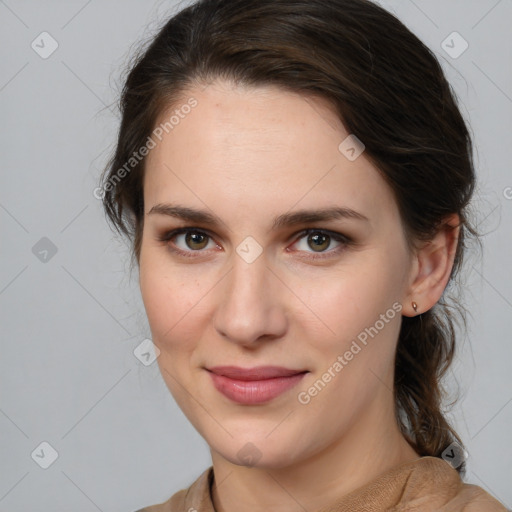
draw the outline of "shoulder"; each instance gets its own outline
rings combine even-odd
[[[346,495],[336,504],[337,508],[332,507],[322,512],[326,512],[334,510],[343,510],[373,512],[442,512],[507,512],[506,508],[498,501],[480,487],[464,483],[459,474],[449,463],[440,458],[426,456],[392,468],[362,487]]]
[[[165,502],[145,507],[134,512],[214,512],[210,490],[213,477],[213,468],[211,467],[203,472],[188,488],[180,490],[173,495]]]
[[[458,472],[444,460],[436,457],[423,457],[412,463],[401,468],[410,470],[402,497],[404,501],[400,501],[399,505],[403,504],[405,508],[396,507],[396,510],[430,510],[429,506],[435,504],[438,512],[453,512],[457,511],[472,512],[507,512],[507,510],[501,503],[479,486],[463,482]]]
[[[462,484],[458,492],[454,498],[447,502],[445,506],[442,510],[464,510],[464,512],[507,512],[507,509],[497,500],[482,488],[476,485],[470,484]]]

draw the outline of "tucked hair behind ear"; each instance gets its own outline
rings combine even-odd
[[[434,54],[394,16],[379,6],[367,0],[201,0],[184,9],[167,21],[146,49],[137,57],[126,79],[120,103],[122,119],[115,153],[103,176],[105,211],[113,225],[133,241],[133,255],[139,260],[144,217],[143,182],[145,159],[133,167],[127,175],[113,187],[106,186],[137,150],[145,144],[155,126],[157,116],[180,99],[191,86],[222,78],[253,86],[273,84],[290,91],[317,95],[328,100],[346,128],[364,142],[366,155],[380,171],[394,193],[410,248],[420,241],[429,241],[449,214],[457,213],[461,221],[460,233],[451,280],[455,277],[461,266],[467,234],[478,235],[467,220],[466,210],[475,186],[471,139],[453,93]],[[462,309],[448,306],[443,299],[432,309],[412,318],[403,317],[396,357],[394,389],[397,421],[409,442],[420,455],[439,456],[454,441],[464,445],[443,414],[442,405],[444,394],[442,379],[454,356],[455,344],[454,314],[463,315]]]

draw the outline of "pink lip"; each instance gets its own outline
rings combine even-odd
[[[281,367],[271,366],[263,366],[251,368],[242,368],[231,366],[219,366],[208,369],[214,385],[216,389],[230,399],[238,403],[247,404],[260,404],[271,400],[294,386],[300,381],[307,371],[301,370],[294,370]]]

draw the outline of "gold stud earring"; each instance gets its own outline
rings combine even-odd
[[[412,306],[415,312],[417,312],[417,310],[418,306],[417,306],[416,302],[413,301],[412,304]]]

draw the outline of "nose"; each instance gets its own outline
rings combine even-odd
[[[265,341],[282,337],[288,328],[288,319],[286,314],[285,297],[282,283],[268,266],[263,254],[252,263],[248,263],[234,253],[232,269],[223,280],[223,285],[216,290],[218,297],[217,305],[213,318],[214,327],[221,336],[230,341],[248,347],[254,347]]]

